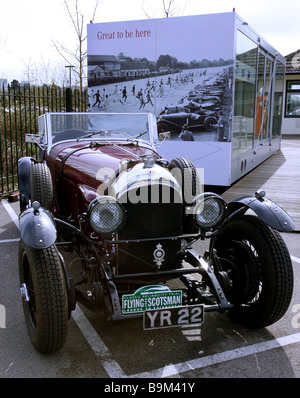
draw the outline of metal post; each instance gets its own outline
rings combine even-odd
[[[69,88],[66,88],[66,112],[72,112],[72,93],[71,78],[71,74],[72,68],[75,66],[71,65],[67,65],[64,67],[69,68]]]

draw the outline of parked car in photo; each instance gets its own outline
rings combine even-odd
[[[39,117],[39,134],[28,134],[27,141],[37,144],[39,153],[38,157],[22,157],[18,163],[18,178],[20,197],[20,241],[18,254],[20,286],[25,319],[30,338],[35,348],[41,353],[52,353],[62,348],[67,336],[69,318],[77,303],[85,304],[97,312],[104,311],[108,319],[115,321],[142,318],[144,330],[203,323],[207,312],[231,313],[235,320],[251,327],[263,327],[278,321],[287,310],[293,291],[293,272],[289,253],[279,231],[293,231],[294,223],[287,213],[265,197],[262,191],[226,203],[217,193],[204,191],[196,168],[190,160],[178,157],[170,161],[163,160],[155,148],[159,139],[155,116],[150,113],[127,114],[117,113],[47,113]],[[206,253],[197,253],[194,243],[207,239],[209,243]]]
[[[178,134],[181,132],[183,127],[196,132],[207,131],[211,131],[215,130],[218,122],[218,117],[216,112],[198,107],[191,111],[190,107],[191,105],[187,106],[178,104],[180,105],[166,107],[159,115],[157,119],[158,132],[160,133],[169,131],[172,137],[178,138]]]

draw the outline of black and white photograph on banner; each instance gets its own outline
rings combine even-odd
[[[215,16],[199,16],[165,19],[148,20],[95,24],[88,25],[88,66],[89,112],[152,112],[157,118],[159,133],[169,131],[171,141],[196,141],[229,142],[231,136],[230,132],[232,100],[234,50],[232,41],[233,27],[232,14],[222,14]]]

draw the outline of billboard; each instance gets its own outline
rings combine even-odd
[[[187,157],[194,161],[196,167],[204,167],[208,184],[227,185],[230,171],[230,155],[231,125],[233,101],[233,69],[235,53],[234,45],[235,31],[235,13],[205,15],[93,24],[89,24],[87,28],[89,112],[152,112],[157,118],[159,132],[171,131],[171,139],[163,144],[158,151],[163,157],[170,159],[178,156]],[[217,163],[222,169],[213,178],[209,177],[209,168]]]

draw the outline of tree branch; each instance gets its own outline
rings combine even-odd
[[[77,64],[73,70],[79,77],[80,88],[81,90],[83,85],[84,63],[87,57],[87,52],[83,50],[83,45],[87,38],[86,34],[84,32],[85,25],[83,13],[80,12],[79,1],[77,0],[63,0],[65,8],[67,12],[68,17],[75,32],[77,37],[77,46],[75,50],[68,49],[63,43],[52,41],[53,45],[60,56],[70,65],[75,60]],[[100,0],[95,0],[92,17],[92,23],[96,17],[96,13],[99,6]],[[74,3],[71,10],[70,3]],[[70,58],[74,60],[70,62]]]

